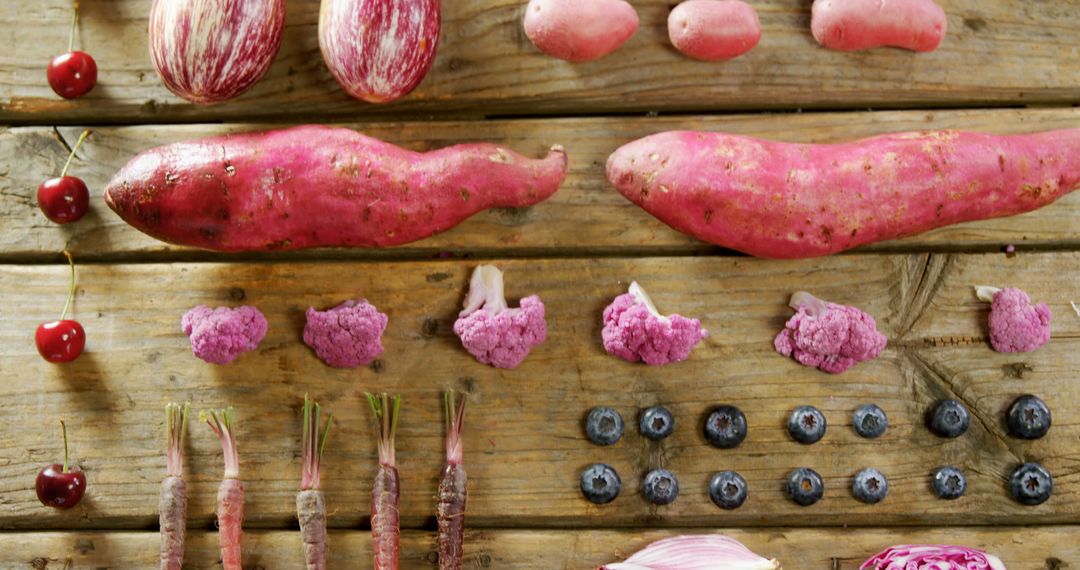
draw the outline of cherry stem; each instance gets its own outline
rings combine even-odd
[[[68,52],[71,52],[73,49],[73,42],[78,19],[79,1],[75,0],[73,3],[73,16],[71,28],[69,35],[69,43]]]
[[[63,474],[68,472],[68,441],[66,433],[66,425],[64,421],[60,420],[62,428],[63,437],[65,454],[64,457],[64,461],[62,470]]]
[[[65,177],[78,149],[81,145],[92,132],[89,130],[85,130],[80,136],[75,145],[72,149],[61,173],[61,177]]]
[[[71,275],[71,280],[69,288],[69,294],[63,310],[59,320],[64,320],[71,304],[75,290],[75,268],[72,255],[67,251],[63,251],[64,254],[69,262]]]

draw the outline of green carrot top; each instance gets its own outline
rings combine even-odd
[[[389,467],[396,467],[395,448],[395,436],[400,407],[401,399],[399,395],[395,395],[392,399],[385,392],[378,396],[369,393],[365,394],[374,413],[380,435],[378,450],[380,464]]]
[[[445,393],[444,398],[446,425],[446,462],[451,465],[461,465],[463,458],[463,443],[461,437],[466,400],[466,394],[461,394],[460,405],[455,406],[455,390],[450,390]]]
[[[328,414],[327,422],[320,441],[318,430],[320,415],[320,406],[305,394],[305,398],[303,410],[303,426],[301,490],[318,489],[321,483],[320,465],[328,434],[333,421],[333,414]]]
[[[166,457],[167,477],[182,477],[183,468],[184,444],[190,403],[186,402],[182,405],[175,403],[166,404],[166,421],[167,453]]]
[[[238,456],[235,437],[233,429],[235,424],[233,407],[220,410],[200,413],[200,419],[206,422],[209,426],[220,439],[222,444],[225,464],[224,479],[238,479]]]

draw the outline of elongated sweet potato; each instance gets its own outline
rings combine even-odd
[[[800,258],[824,255],[879,241],[892,239],[955,223],[1013,215],[1042,207],[1080,186],[1080,128],[1025,135],[999,136],[951,131],[936,131],[890,134],[842,144],[792,144],[721,133],[671,131],[643,138],[619,148],[607,161],[607,177],[624,196],[674,228],[705,241],[761,257]]]
[[[105,189],[105,202],[130,225],[162,241],[220,251],[250,251],[342,246],[383,247],[413,242],[450,228],[479,211],[495,207],[523,207],[537,203],[553,195],[567,174],[567,156],[560,146],[553,147],[545,159],[530,159],[493,144],[464,144],[424,153],[409,151],[347,129],[318,126],[300,126],[282,130],[221,136],[163,146],[139,154],[116,174]]]
[[[818,43],[827,48],[843,51],[854,51],[889,46],[920,52],[932,51],[938,48],[947,32],[947,19],[944,10],[932,0],[815,0],[812,6],[811,31]]]

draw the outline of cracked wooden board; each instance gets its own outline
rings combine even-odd
[[[908,334],[908,338],[913,341],[923,338],[940,345],[943,339],[955,344],[968,343],[988,345],[989,332],[987,322],[989,305],[975,298],[973,287],[979,285],[1019,288],[1027,292],[1034,302],[1046,302],[1053,314],[1051,329],[1053,337],[1080,337],[1080,316],[1071,303],[1080,303],[1080,284],[1069,276],[1080,270],[1080,254],[1070,253],[1052,256],[1018,254],[1014,256],[997,255],[936,255],[935,266],[941,266],[934,285],[934,292],[921,316]],[[995,356],[996,360],[1022,360],[1025,354],[1004,354]]]
[[[337,417],[325,460],[324,483],[335,527],[354,527],[365,522],[376,450],[363,390],[386,390],[405,394],[398,453],[403,477],[403,524],[416,529],[431,524],[432,500],[442,459],[440,390],[451,385],[472,393],[465,438],[466,460],[471,479],[470,520],[475,527],[590,527],[687,526],[1047,524],[1080,522],[1080,418],[1063,404],[1078,400],[1073,380],[1079,367],[1076,335],[1056,336],[1051,345],[1024,358],[1035,371],[1048,371],[1039,392],[1055,410],[1055,425],[1046,439],[1022,447],[1026,457],[1046,462],[1058,482],[1054,498],[1039,507],[1021,507],[1008,497],[1005,478],[1020,456],[995,419],[1019,385],[985,365],[993,356],[984,345],[961,345],[944,352],[898,337],[917,299],[926,298],[933,258],[926,255],[855,255],[791,262],[716,257],[501,261],[512,300],[537,291],[547,303],[551,337],[516,371],[498,371],[471,361],[450,331],[473,264],[456,261],[391,263],[155,264],[81,266],[74,313],[88,332],[87,354],[67,367],[47,365],[36,354],[29,334],[39,322],[55,317],[46,300],[60,307],[66,286],[65,266],[0,266],[0,288],[8,292],[0,310],[0,376],[19,379],[0,388],[6,411],[0,422],[0,528],[144,528],[156,522],[156,503],[163,466],[162,409],[166,401],[191,399],[197,408],[237,405],[241,475],[248,485],[250,527],[279,528],[290,524],[298,473],[299,405],[305,391],[320,399]],[[786,297],[798,287],[869,311],[894,343],[879,359],[833,377],[775,355],[770,341],[790,314]],[[599,340],[601,310],[633,278],[650,290],[662,310],[700,317],[711,334],[686,363],[658,368],[627,364],[603,353]],[[327,369],[299,341],[306,307],[326,307],[362,295],[391,314],[380,367],[348,371]],[[235,305],[242,301],[262,308],[271,330],[258,351],[222,368],[192,358],[178,325],[181,313],[197,303]],[[31,473],[60,454],[53,422],[62,416],[69,422],[74,457],[87,471],[90,482],[86,501],[70,513],[43,512],[29,488]],[[192,526],[212,525],[213,498],[221,471],[220,449],[205,425],[193,425],[188,463]],[[723,451],[707,446],[699,428],[710,405],[733,403],[745,410],[751,427],[748,439],[738,449]],[[956,440],[937,439],[923,427],[922,416],[933,401],[953,394],[968,402],[977,418],[968,434]],[[623,474],[624,492],[614,503],[600,508],[583,501],[577,488],[579,470],[595,461],[609,462]],[[616,406],[631,427],[620,443],[603,449],[586,442],[580,424],[588,408],[600,404]],[[713,506],[704,492],[709,476],[720,469],[736,469],[749,480],[751,497],[743,508],[727,513]],[[821,407],[831,424],[825,440],[811,447],[793,443],[783,429],[789,410],[804,403]],[[798,465],[817,468],[826,479],[826,499],[813,507],[799,509],[782,495],[784,475]],[[639,476],[661,463],[681,476],[683,496],[668,508],[649,507],[639,495]],[[639,409],[659,402],[672,409],[680,427],[663,444],[649,444],[632,429]],[[876,507],[859,504],[849,493],[851,475],[869,465],[883,470],[890,479],[891,496]],[[933,468],[956,463],[969,473],[969,492],[955,503],[933,499],[928,479]],[[891,428],[882,441],[861,440],[849,427],[853,408],[871,400],[889,412]],[[1077,254],[1021,255],[1068,269]],[[968,376],[995,396],[978,399],[957,380]],[[1001,275],[989,264],[982,279]]]
[[[951,128],[1009,133],[1080,127],[1080,110],[1025,110],[764,115],[663,118],[611,118],[428,123],[352,124],[367,133],[413,149],[432,149],[463,141],[492,140],[532,156],[542,156],[548,146],[558,142],[568,149],[571,172],[558,194],[542,204],[522,210],[497,210],[479,214],[446,233],[399,248],[384,250],[324,250],[270,254],[262,258],[317,259],[323,257],[383,258],[430,257],[445,251],[484,256],[600,255],[613,253],[643,255],[714,252],[719,250],[674,231],[623,198],[607,181],[603,169],[609,154],[624,143],[657,131],[693,128],[726,131],[794,141],[821,142],[847,140],[887,132],[933,128]],[[99,197],[110,176],[138,152],[164,143],[258,127],[234,125],[144,126],[97,129],[81,151],[72,173],[84,178],[92,190],[91,210],[83,220],[63,227],[50,223],[37,209],[34,191],[39,183],[59,172],[68,154],[66,144],[79,136],[80,128],[12,128],[0,132],[0,256],[19,261],[53,259],[64,249],[99,260],[231,259],[217,254],[173,247],[143,235],[121,221]],[[1040,210],[1015,217],[956,225],[899,240],[868,246],[862,251],[995,250],[1010,242],[1022,249],[1080,248],[1080,194],[1072,194]]]
[[[149,4],[141,0],[83,4],[77,46],[93,54],[99,65],[99,86],[85,98],[68,102],[52,94],[44,78],[45,63],[66,45],[70,12],[65,0],[0,5],[0,37],[12,38],[0,61],[0,122],[159,122],[278,117],[282,111],[310,116],[403,113],[420,114],[456,112],[474,116],[628,111],[822,107],[841,108],[1070,103],[1080,100],[1080,89],[1072,79],[1080,72],[1080,1],[1053,2],[942,0],[950,28],[941,49],[927,55],[888,49],[844,54],[819,47],[810,34],[808,1],[776,0],[755,3],[764,30],[760,46],[745,56],[723,64],[698,63],[678,54],[669,44],[666,23],[671,3],[663,0],[634,0],[642,24],[636,35],[613,55],[596,62],[574,65],[543,55],[527,41],[521,26],[525,0],[457,0],[443,4],[443,32],[434,69],[414,93],[394,105],[374,106],[353,101],[344,95],[323,64],[317,41],[318,0],[289,1],[282,47],[267,75],[247,94],[231,102],[211,107],[190,105],[169,93],[161,84],[147,57],[146,23]]]
[[[1064,570],[1080,557],[1080,548],[1074,539],[1080,528],[1073,526],[1043,526],[1039,527],[955,527],[944,529],[914,529],[910,528],[711,530],[732,536],[760,554],[780,561],[785,570],[854,570],[867,559],[891,544],[955,543],[982,549],[999,557],[1009,570]],[[504,570],[588,569],[620,560],[651,542],[674,534],[678,531],[617,531],[477,530],[467,530],[463,560],[465,568],[498,568]],[[150,532],[35,532],[0,534],[0,561],[40,569],[57,570],[69,556],[75,569],[91,567],[101,569],[157,566],[158,534]],[[298,531],[254,531],[244,534],[245,567],[272,569],[303,567]],[[369,532],[358,530],[342,530],[329,532],[329,564],[367,568],[371,559]],[[402,569],[425,569],[437,567],[434,534],[408,530],[402,534]],[[194,528],[188,532],[184,567],[193,570],[220,568],[216,534]]]

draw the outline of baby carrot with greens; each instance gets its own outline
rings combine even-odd
[[[159,503],[159,521],[161,541],[160,570],[180,570],[183,562],[186,530],[187,500],[187,488],[183,476],[184,439],[186,432],[189,407],[189,402],[182,405],[170,402],[166,407],[166,431],[167,437],[166,476],[162,483],[162,488]]]
[[[324,495],[319,488],[321,482],[320,465],[328,434],[333,421],[333,414],[328,414],[327,422],[320,440],[318,432],[320,420],[320,406],[305,395],[303,410],[303,418],[302,469],[300,490],[297,494],[296,501],[297,514],[300,526],[306,566],[307,570],[325,570],[327,549],[326,510]]]
[[[238,478],[238,456],[234,431],[234,410],[230,408],[202,413],[201,417],[221,440],[225,466],[223,480],[219,487],[217,498],[217,514],[222,563],[224,570],[242,570],[241,559],[241,545],[244,508],[244,486]]]
[[[458,570],[462,569],[464,523],[467,495],[467,473],[462,465],[463,455],[463,446],[461,435],[466,399],[465,393],[461,395],[460,405],[455,406],[455,391],[449,390],[444,397],[446,420],[446,464],[439,487],[437,509],[439,561],[439,570]]]
[[[400,527],[398,506],[400,493],[398,472],[396,468],[394,441],[399,413],[401,398],[396,395],[391,399],[385,392],[378,396],[366,394],[378,425],[379,437],[378,452],[380,465],[373,484],[371,511],[371,523],[373,542],[375,570],[397,570],[399,557]]]

